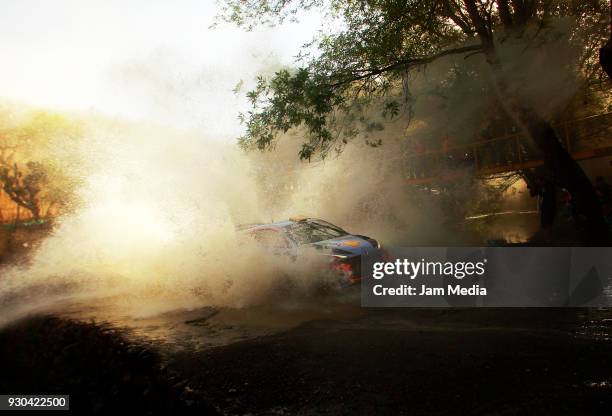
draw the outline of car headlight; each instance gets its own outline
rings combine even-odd
[[[379,241],[375,239],[371,238],[368,238],[368,242],[377,249],[380,249],[381,247],[381,245]]]

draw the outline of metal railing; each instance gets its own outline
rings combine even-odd
[[[448,146],[444,149],[438,149],[404,155],[402,159],[406,160],[407,178],[414,179],[451,175],[459,171],[471,171],[477,174],[486,174],[490,172],[498,172],[506,170],[514,170],[534,164],[542,159],[542,154],[525,133],[519,132],[461,145]],[[563,146],[572,154],[578,154],[589,149],[597,149],[612,146],[612,112],[562,122],[553,125]]]

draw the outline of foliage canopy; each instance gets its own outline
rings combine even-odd
[[[269,78],[259,77],[254,89],[247,94],[252,108],[240,117],[246,127],[246,134],[239,139],[243,147],[269,148],[280,134],[297,127],[303,128],[306,136],[299,156],[309,160],[316,152],[324,156],[332,149],[340,147],[350,138],[381,126],[364,115],[364,108],[375,108],[383,118],[394,118],[411,105],[409,70],[448,55],[470,56],[482,52],[490,63],[494,60],[494,47],[512,38],[529,37],[529,45],[536,47],[550,21],[555,18],[569,17],[573,21],[570,38],[581,45],[584,52],[578,64],[583,72],[597,72],[596,55],[599,46],[608,34],[608,5],[606,1],[494,0],[435,0],[427,2],[410,0],[224,0],[220,18],[250,30],[259,25],[272,25],[296,18],[302,10],[316,9],[324,15],[329,29],[320,32],[313,41],[304,46],[294,69],[282,69]]]

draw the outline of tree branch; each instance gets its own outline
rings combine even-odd
[[[416,57],[399,61],[381,68],[371,68],[364,73],[332,84],[331,83],[330,88],[336,88],[343,85],[371,77],[403,67],[427,64],[445,56],[470,52],[477,52],[482,51],[482,45],[472,45],[463,47],[445,50],[433,55],[425,57]]]
[[[484,52],[489,56],[494,50],[493,41],[490,28],[488,28],[485,18],[479,13],[478,7],[475,0],[463,0],[473,25],[482,43],[482,47]]]

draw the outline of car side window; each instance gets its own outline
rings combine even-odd
[[[268,248],[280,248],[284,249],[289,248],[288,244],[286,240],[280,232],[272,230],[260,230],[255,232],[254,233],[254,237],[257,242],[262,245]]]

